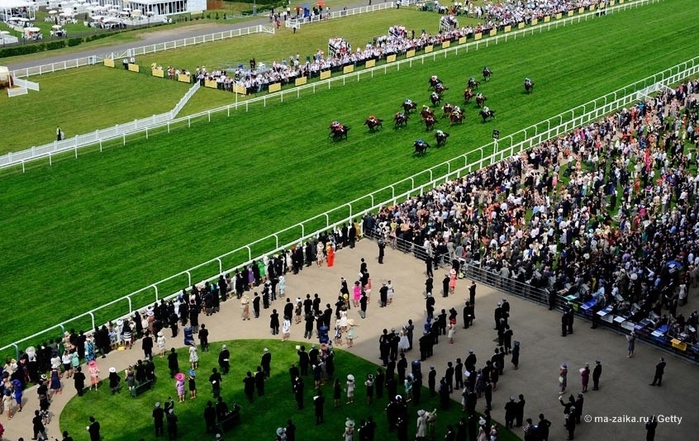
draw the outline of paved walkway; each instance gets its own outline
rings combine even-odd
[[[508,362],[493,399],[493,418],[504,421],[503,406],[510,395],[524,394],[526,401],[525,416],[535,419],[542,411],[552,423],[551,441],[565,439],[562,408],[558,402],[557,378],[559,365],[566,361],[569,367],[569,392],[577,394],[580,388],[578,369],[598,358],[604,363],[600,391],[587,392],[584,414],[611,417],[661,415],[682,417],[681,423],[659,424],[656,440],[694,439],[699,430],[699,424],[694,407],[697,367],[642,344],[637,344],[636,357],[627,360],[625,337],[603,329],[591,330],[588,323],[576,319],[575,334],[563,338],[559,336],[560,314],[527,301],[509,297],[512,308],[510,321],[515,339],[521,342],[520,370],[514,371]],[[319,292],[324,304],[337,296],[341,276],[354,281],[362,257],[366,258],[375,289],[366,320],[361,320],[354,309],[349,314],[359,325],[355,345],[350,351],[372,362],[378,362],[378,336],[383,328],[398,328],[412,318],[418,330],[424,322],[423,275],[424,265],[411,256],[388,249],[384,266],[376,263],[377,249],[374,242],[363,240],[354,248],[337,252],[334,268],[306,268],[299,275],[287,277],[287,294],[293,297]],[[482,285],[478,287],[475,325],[468,330],[458,329],[454,345],[447,344],[443,338],[435,348],[435,356],[424,364],[435,366],[441,375],[447,362],[466,355],[469,349],[474,350],[481,366],[494,349],[493,310],[503,294]],[[267,318],[241,322],[239,303],[228,301],[222,304],[222,312],[202,320],[211,331],[211,341],[269,337]],[[581,423],[576,432],[577,439],[643,439],[646,433],[642,423]],[[31,418],[38,405],[34,388],[25,393],[25,410],[9,422],[4,415],[0,419],[6,428],[6,439],[14,441],[20,436],[31,439]],[[48,430],[51,437],[59,436],[58,415],[67,401],[75,395],[71,382],[64,389],[63,394],[55,397],[51,409],[55,414]],[[437,309],[456,307],[460,313],[470,280],[459,281],[455,295],[447,299],[437,296]],[[378,308],[376,298],[381,282],[392,279],[396,291],[395,302],[388,308]],[[132,361],[137,352],[123,351],[110,354],[102,364],[122,370]],[[648,386],[654,372],[654,366],[660,356],[666,356],[668,364],[662,389]],[[292,339],[302,340],[302,328],[296,324],[292,329]],[[477,409],[482,412],[485,400],[479,400]],[[408,357],[411,362],[416,355],[413,351]],[[438,281],[443,274],[436,272]]]

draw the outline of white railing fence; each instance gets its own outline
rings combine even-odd
[[[195,93],[200,89],[201,85],[200,81],[196,81],[193,85],[188,91],[180,100],[170,113],[170,120],[176,118],[179,113],[184,107]]]
[[[28,89],[24,87],[12,87],[7,89],[8,98],[9,97],[15,97],[23,95],[28,94]]]
[[[40,90],[40,87],[38,83],[32,81],[26,80],[19,78],[15,78],[14,81],[15,85],[21,87],[31,90],[38,91]]]
[[[138,56],[173,49],[230,38],[258,33],[275,33],[275,28],[271,26],[258,25],[250,27],[212,34],[150,45],[143,46],[109,54],[93,55],[65,61],[13,70],[12,74],[15,78],[32,76],[102,63],[105,58],[118,59],[132,56]],[[609,14],[645,5],[659,2],[665,0],[629,0],[621,4],[608,5],[604,8],[605,14]],[[586,16],[585,20],[590,16],[597,16],[600,12],[594,11],[541,24],[536,27],[542,31],[545,26],[549,31],[553,24],[556,28],[560,25],[564,26],[579,17]],[[517,36],[517,31],[505,35]],[[482,41],[486,42],[491,39],[487,38]],[[354,8],[361,10],[365,8]]]
[[[285,28],[291,28],[296,25],[303,25],[311,23],[318,23],[323,21],[341,18],[356,15],[396,8],[394,2],[387,2],[374,5],[365,6],[343,10],[335,11],[328,13],[323,12],[322,14],[316,15],[309,17],[292,17],[285,19]]]
[[[480,49],[510,39],[521,38],[528,34],[533,35],[537,30],[541,32],[596,17],[596,11],[546,23],[540,26],[527,28],[468,43],[447,48],[443,50],[397,61],[312,83],[249,99],[225,106],[201,112],[177,119],[154,122],[155,116],[82,135],[67,140],[56,142],[14,153],[9,153],[0,157],[0,169],[21,165],[24,171],[26,161],[48,158],[51,165],[53,155],[75,150],[76,158],[78,149],[99,143],[102,151],[102,144],[119,138],[124,146],[127,141],[127,136],[141,131],[146,133],[146,139],[150,136],[149,132],[166,126],[168,134],[174,125],[186,122],[188,127],[194,122],[205,119],[210,122],[212,114],[225,112],[230,117],[232,111],[243,109],[246,113],[251,105],[261,104],[266,107],[269,102],[283,101],[290,98],[300,98],[302,92],[308,91],[315,93],[320,90],[330,89],[335,84],[344,86],[368,77],[373,78],[375,74],[387,74],[405,67],[412,68],[414,63],[424,64],[426,60],[435,62],[439,58],[447,58],[450,54],[457,56],[462,53]],[[606,8],[607,12],[629,7],[660,2],[666,0],[635,0],[634,2]],[[653,76],[634,84],[638,84],[639,90],[664,79]],[[670,68],[681,70],[683,65],[690,62],[699,62],[699,57]],[[668,73],[672,74],[668,68]]]
[[[254,256],[267,256],[280,252],[330,229],[334,229],[387,205],[396,204],[414,196],[419,195],[450,180],[461,177],[471,172],[494,164],[550,139],[570,132],[575,128],[589,123],[637,101],[637,89],[631,85],[574,108],[494,142],[485,145],[474,151],[464,154],[304,221],[150,285],[85,313],[15,342],[0,349],[0,353],[13,349],[18,351],[21,345],[53,332],[62,331],[68,326],[75,326],[76,322],[88,322],[92,329],[106,320],[128,315],[163,298],[168,299],[176,296],[182,286],[191,286],[193,282],[216,279],[219,275],[252,262]],[[657,82],[666,86],[680,82],[699,73],[699,65],[693,64],[685,69],[666,76],[661,72],[649,78],[664,77]],[[96,319],[95,314],[105,311],[112,311],[116,305],[123,311],[108,318]],[[174,283],[178,283],[180,288],[171,289],[165,297],[159,292]],[[196,281],[196,274],[208,270],[208,276]]]
[[[106,54],[88,56],[60,62],[41,65],[12,70],[12,74],[14,78],[19,78],[56,72],[79,67],[101,64],[105,58],[114,59],[128,58],[167,50],[177,49],[190,46],[237,37],[259,33],[269,33],[273,34],[277,31],[271,26],[258,25],[254,26],[210,34],[133,48],[123,51]]]

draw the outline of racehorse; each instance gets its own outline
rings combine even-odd
[[[434,91],[440,95],[449,89],[440,82],[434,86]]]
[[[485,67],[482,72],[483,77],[485,82],[488,82],[490,77],[493,73],[488,67]]]
[[[417,104],[414,102],[410,101],[410,102],[407,101],[402,104],[405,113],[408,114],[417,109]]]
[[[423,155],[430,146],[430,145],[423,140],[419,139],[415,141],[413,145],[414,149],[414,155],[421,156]]]
[[[470,103],[470,101],[474,96],[473,90],[469,87],[470,88],[465,89],[464,94],[464,99],[465,103]]]
[[[341,125],[331,126],[330,130],[331,130],[329,137],[332,137],[333,141],[338,141],[342,139],[343,138],[347,139],[347,135],[350,129],[350,127],[348,126],[344,126],[340,124]]]
[[[442,83],[442,82],[437,75],[434,75],[430,77],[429,81],[429,85],[430,85],[428,90],[434,90],[435,86]]]
[[[473,90],[478,89],[478,87],[480,84],[481,83],[473,78],[469,78],[467,85],[467,88],[469,88]]]
[[[420,113],[421,117],[423,120],[424,121],[428,116],[434,117],[434,111],[427,106],[423,106],[423,107]]]
[[[399,112],[395,114],[394,119],[394,128],[399,128],[403,126],[407,126],[407,123],[409,118],[408,114],[401,112]]]
[[[441,96],[440,94],[435,91],[434,93],[433,91],[430,97],[430,98],[433,107],[437,107],[441,102],[442,97]]]
[[[439,130],[435,133],[435,137],[437,144],[436,146],[439,147],[445,146],[447,139],[450,135],[440,130]]]
[[[367,125],[371,133],[372,133],[378,128],[383,128],[382,124],[383,120],[379,119],[372,115],[373,116],[370,116],[365,120],[364,125]]]
[[[450,126],[451,126],[456,123],[463,123],[465,116],[463,112],[459,111],[453,111],[450,115]]]
[[[434,115],[428,115],[423,120],[426,126],[426,130],[429,131],[433,130],[435,125],[438,121],[435,119]]]
[[[487,97],[484,95],[479,93],[476,97],[476,103],[479,108],[482,107],[483,103],[487,100]]]
[[[489,109],[482,109],[479,113],[479,114],[482,118],[484,123],[486,122],[488,118],[495,118],[495,110]]]
[[[527,81],[525,80],[524,84],[525,92],[528,94],[532,92],[533,92],[534,84],[532,81]]]
[[[445,103],[442,107],[443,113],[444,114],[443,117],[447,118],[453,112],[454,108],[454,106],[449,103]]]

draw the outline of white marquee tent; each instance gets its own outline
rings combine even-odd
[[[0,20],[7,22],[12,16],[25,8],[29,14],[24,17],[27,18],[34,19],[37,6],[34,2],[26,0],[0,0]]]

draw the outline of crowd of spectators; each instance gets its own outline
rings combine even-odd
[[[696,343],[699,317],[695,310],[686,318],[678,308],[687,302],[688,288],[699,283],[699,200],[696,196],[699,185],[696,150],[685,148],[685,140],[695,147],[697,138],[697,101],[694,95],[699,87],[698,81],[687,83],[560,138],[548,141],[518,156],[438,187],[421,197],[415,197],[400,205],[384,208],[377,214],[363,219],[364,234],[385,233],[390,241],[400,239],[433,256],[443,256],[483,267],[501,276],[574,298],[581,303],[597,299],[597,309],[612,305],[612,314],[625,316],[635,324],[647,319],[652,330],[667,325],[667,336],[691,343]]]
[[[314,78],[324,71],[340,72],[347,65],[361,66],[370,60],[382,60],[391,55],[402,55],[411,50],[421,51],[427,46],[440,45],[445,41],[455,42],[462,38],[472,38],[479,33],[486,33],[495,28],[503,28],[508,25],[515,25],[521,22],[530,23],[532,19],[541,18],[548,15],[598,4],[599,1],[581,0],[577,1],[531,0],[527,2],[511,1],[491,3],[481,6],[468,5],[468,14],[482,21],[479,25],[458,27],[458,22],[453,16],[447,30],[441,30],[436,34],[430,34],[423,29],[418,33],[401,25],[391,26],[386,34],[376,37],[366,44],[355,49],[342,37],[330,38],[327,53],[321,49],[303,59],[297,54],[268,65],[262,63],[248,67],[242,64],[235,68],[207,70],[204,66],[198,67],[192,72],[186,69],[168,66],[166,71],[168,79],[177,79],[179,74],[190,75],[193,81],[199,81],[204,85],[206,81],[216,81],[218,89],[231,92],[235,90],[235,86],[244,88],[247,95],[266,91],[271,84],[292,85],[298,77]]]

